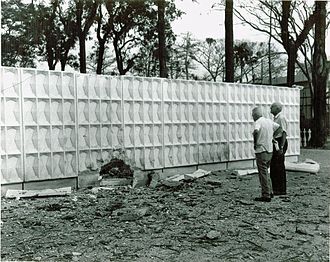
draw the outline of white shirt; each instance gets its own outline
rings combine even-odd
[[[273,145],[272,141],[274,132],[281,126],[270,119],[268,119],[264,117],[260,117],[259,119],[255,121],[255,123],[254,130],[258,132],[257,138],[256,141],[256,146],[255,153],[259,153],[267,151],[268,153],[272,153],[273,151]]]
[[[274,115],[274,122],[280,125],[284,133],[285,131],[287,135],[287,126],[288,126],[286,118],[280,113],[282,112],[278,113],[275,117]],[[274,138],[278,138],[282,136],[282,133],[280,133]]]

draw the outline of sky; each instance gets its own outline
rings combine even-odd
[[[184,15],[173,22],[172,25],[174,32],[179,34],[182,33],[191,32],[196,38],[200,39],[204,39],[208,37],[217,38],[225,38],[225,28],[224,23],[225,15],[224,9],[216,8],[212,8],[212,5],[216,2],[221,2],[218,0],[198,0],[198,3],[196,3],[191,0],[175,0],[177,8],[185,12]],[[234,16],[234,39],[252,39],[258,37],[262,37],[265,41],[267,37],[252,29],[246,25],[242,25]]]
[[[220,10],[219,8],[211,8],[215,2],[221,2],[218,0],[198,0],[197,4],[191,0],[175,0],[176,7],[186,13],[172,23],[172,28],[176,34],[183,34],[187,32],[191,32],[193,36],[198,39],[204,39],[208,37],[217,38],[224,38],[225,34],[225,29],[224,24],[225,14],[224,9]],[[247,25],[243,25],[234,15],[234,39],[242,40],[261,41],[268,41],[268,36],[253,29]],[[330,59],[330,31],[328,29],[326,39],[326,51],[328,59]]]

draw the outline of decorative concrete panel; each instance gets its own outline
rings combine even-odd
[[[118,78],[113,78],[108,76],[81,74],[77,74],[75,78],[77,89],[77,144],[78,160],[74,160],[78,165],[78,170],[82,171],[89,168],[95,168],[99,167],[111,159],[114,153],[118,149],[123,148],[123,124],[122,81]]]
[[[198,123],[198,91],[196,83],[191,81],[182,81],[164,80],[163,85],[164,109],[164,113],[163,117],[164,121],[164,167],[184,166],[193,165],[198,163],[198,140],[197,138],[199,134]]]
[[[3,184],[32,181],[73,177],[77,176],[79,171],[96,168],[108,162],[112,157],[124,154],[126,160],[132,165],[145,169],[153,169],[174,168],[219,163],[243,161],[254,159],[252,132],[254,124],[251,114],[253,107],[260,106],[263,110],[265,116],[271,118],[270,106],[275,100],[283,103],[283,114],[288,118],[288,156],[297,156],[300,151],[299,112],[299,89],[292,88],[240,84],[205,82],[134,77],[114,77],[97,75],[1,67],[1,78],[6,80],[1,82],[0,111],[0,123],[1,141],[0,145],[1,163],[1,180]]]
[[[22,91],[22,125],[24,145],[24,181],[33,181],[58,178],[73,177],[77,175],[77,169],[76,162],[68,168],[66,163],[71,162],[70,158],[76,158],[77,151],[76,142],[76,99],[74,74],[70,73],[45,71],[29,69],[21,69],[21,77],[28,80],[21,85]]]
[[[150,169],[157,169],[163,167],[163,124],[162,81],[161,79],[148,79],[136,77],[122,77],[123,93],[123,118],[124,148],[129,149],[128,154],[131,156],[132,164],[139,168]]]
[[[23,163],[23,141],[22,118],[21,102],[22,96],[21,84],[32,80],[27,77],[22,79],[21,71],[16,68],[1,68],[0,75],[1,80],[0,103],[1,116],[0,119],[0,129],[1,141],[0,148],[1,160],[0,164],[1,174],[1,184],[21,182],[24,180]]]

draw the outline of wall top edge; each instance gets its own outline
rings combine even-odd
[[[162,81],[172,83],[170,82],[193,83],[199,83],[209,85],[226,85],[230,86],[232,85],[244,87],[252,87],[254,86],[259,87],[263,87],[281,89],[287,89],[301,91],[302,87],[298,85],[293,85],[292,87],[284,86],[265,85],[259,84],[252,84],[242,83],[234,82],[236,83],[222,82],[217,82],[201,80],[197,80],[175,79],[169,79],[157,77],[152,77],[130,76],[126,75],[120,76],[104,75],[100,75],[93,73],[85,73],[73,72],[54,70],[49,70],[33,68],[10,67],[4,66],[0,66],[0,69],[15,70],[32,71],[44,73],[67,74],[75,75],[99,77],[104,77],[108,79],[133,79],[142,81],[143,80],[149,80]]]

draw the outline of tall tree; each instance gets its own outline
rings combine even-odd
[[[98,74],[102,74],[103,63],[104,57],[105,48],[105,44],[107,40],[107,37],[110,32],[110,30],[106,30],[104,33],[103,38],[101,34],[102,26],[103,15],[102,8],[100,5],[98,9],[97,26],[97,36],[99,47],[98,46],[97,59],[97,64],[96,73]]]
[[[60,23],[61,32],[60,41],[60,55],[61,71],[65,71],[66,64],[74,65],[76,59],[76,55],[70,54],[70,52],[75,46],[77,39],[76,23],[75,18],[75,13],[73,9],[69,8],[64,8],[64,0],[54,0],[59,2],[58,5],[58,15]]]
[[[26,4],[19,0],[14,0],[12,1],[2,1],[1,4],[1,65],[6,66],[35,67],[37,48],[38,37],[36,33],[36,23],[32,16],[34,8],[32,4]]]
[[[138,43],[135,47],[139,47],[138,54],[135,60],[135,64],[133,69],[136,74],[146,76],[154,76],[159,77],[160,73],[160,56],[158,26],[158,9],[155,0],[150,0],[150,6],[147,14],[147,18],[140,23],[138,27],[138,31],[142,38],[142,41]],[[178,72],[176,66],[177,62],[175,57],[181,53],[174,50],[176,38],[171,27],[171,22],[182,15],[182,11],[177,9],[173,0],[166,1],[165,16],[165,47],[166,51],[165,62],[167,68],[167,76],[170,72],[172,77]]]
[[[33,15],[38,21],[36,30],[38,31],[40,36],[39,49],[39,54],[46,58],[49,70],[55,70],[56,65],[60,59],[60,39],[61,31],[59,27],[59,23],[57,13],[58,1],[52,1],[49,6],[42,3],[38,4],[34,6]]]
[[[210,78],[215,82],[220,77],[224,70],[224,66],[225,62],[224,63],[225,56],[224,49],[224,45],[223,41],[211,38],[207,38],[206,40],[201,42],[196,46],[196,50],[193,59],[201,65],[208,73]]]
[[[247,42],[240,42],[234,46],[234,57],[237,64],[239,65],[240,69],[240,75],[239,79],[242,84],[243,79],[245,65],[250,63],[250,61],[254,58],[252,57],[253,53],[252,49],[250,47]]]
[[[76,31],[78,36],[79,42],[79,51],[80,73],[86,73],[86,38],[89,32],[89,31],[95,20],[97,9],[99,5],[99,0],[72,0],[74,9],[76,13]]]
[[[225,3],[225,69],[226,67],[225,80],[227,82],[233,82],[234,80],[234,54],[233,41],[234,43],[233,36],[233,0],[226,0]]]
[[[305,22],[302,30],[296,37],[296,39],[291,35],[289,27],[290,22],[289,21],[290,17],[292,17],[292,5],[291,1],[285,0],[287,1],[282,1],[282,16],[280,22],[281,29],[281,33],[280,38],[281,36],[283,46],[287,53],[288,57],[287,80],[287,85],[292,86],[295,81],[295,66],[297,59],[297,55],[299,47],[301,46],[306,39],[310,30],[311,30],[315,22],[314,18],[314,14],[309,17]]]
[[[182,39],[182,43],[179,45],[177,49],[179,50],[181,54],[181,59],[179,59],[185,63],[183,65],[185,77],[187,80],[193,75],[190,72],[190,70],[195,68],[195,67],[192,62],[193,62],[193,59],[194,53],[196,50],[196,43],[192,38],[192,37],[191,33],[188,33],[184,35]]]
[[[157,0],[158,14],[158,27],[159,53],[159,60],[160,74],[159,76],[163,78],[167,78],[168,74],[167,72],[166,61],[166,48],[165,27],[165,13],[166,1],[164,0]]]
[[[315,21],[315,13],[310,14],[303,23],[301,29],[296,22],[293,14],[298,7],[302,4],[304,4],[303,1],[299,1],[283,0],[280,6],[271,0],[260,0],[258,6],[246,4],[242,6],[242,10],[249,13],[250,16],[247,16],[238,10],[235,10],[235,13],[239,19],[259,31],[268,34],[276,41],[282,45],[286,52],[288,57],[287,76],[287,85],[291,87],[294,83],[295,69],[295,64],[297,60],[297,55],[299,47],[303,44],[307,37],[309,32],[313,28]],[[270,10],[272,13],[272,24],[270,24],[269,18]],[[272,30],[268,29],[272,26]]]
[[[141,28],[144,28],[144,23],[149,19],[150,5],[150,1],[140,1],[136,0],[134,1],[127,1],[125,4],[118,0],[118,4],[114,10],[114,14],[113,23],[111,26],[112,30],[112,40],[116,58],[117,63],[117,67],[120,75],[126,74],[134,65],[135,61],[139,55],[137,50],[140,45],[143,38],[143,29],[141,32]],[[109,13],[111,11],[108,9]]]
[[[325,121],[326,117],[326,92],[328,76],[327,58],[326,55],[325,50],[326,20],[326,1],[315,1],[315,13],[317,24],[315,27],[315,37],[314,48],[313,61],[314,69],[312,73],[312,80],[314,88],[315,95],[313,104],[314,110],[314,119],[312,137],[312,144],[317,147],[322,147],[325,143],[327,138],[326,123]]]

